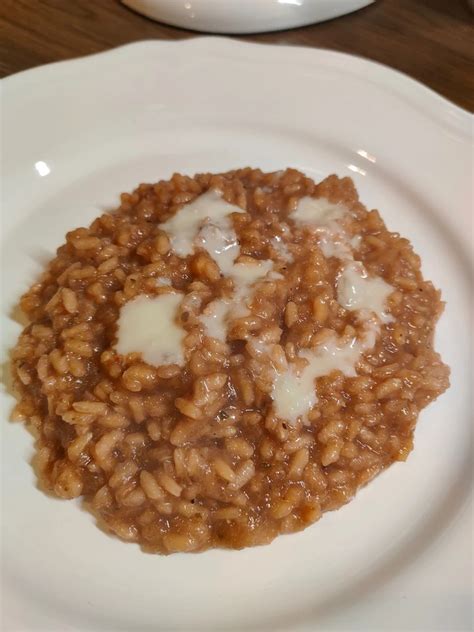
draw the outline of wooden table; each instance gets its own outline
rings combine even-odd
[[[369,58],[395,68],[417,79],[464,108],[474,111],[474,40],[473,17],[466,0],[378,0],[375,4],[352,14],[324,23],[287,31],[241,37],[242,40],[335,49]],[[157,39],[170,40],[194,37],[195,33],[156,23],[129,10],[117,0],[3,0],[0,4],[0,27],[3,32],[0,48],[0,77],[42,64],[98,52],[130,42],[143,39]]]

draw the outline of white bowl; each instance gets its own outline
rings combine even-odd
[[[121,0],[125,5],[155,20],[182,28],[213,33],[256,33],[293,28],[331,19],[359,9],[371,4],[374,0]]]

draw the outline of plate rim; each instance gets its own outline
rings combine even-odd
[[[104,50],[68,59],[51,62],[16,72],[2,79],[1,84],[7,89],[15,89],[32,79],[47,78],[57,72],[64,71],[67,66],[85,66],[96,61],[107,61],[128,51],[139,52],[148,48],[176,48],[223,47],[241,55],[251,48],[279,54],[286,52],[290,55],[306,56],[306,63],[317,62],[319,56],[335,62],[347,73],[352,74],[363,69],[376,74],[376,81],[387,89],[393,89],[392,81],[396,81],[399,95],[411,105],[419,105],[421,101],[431,100],[436,111],[430,110],[431,114],[437,116],[439,123],[454,127],[464,136],[466,141],[472,140],[473,133],[471,125],[474,121],[474,115],[467,110],[418,80],[399,70],[385,64],[362,56],[322,47],[296,46],[243,41],[232,37],[212,36],[191,36],[178,40],[145,39],[127,43]],[[400,95],[400,87],[411,91],[409,95]]]

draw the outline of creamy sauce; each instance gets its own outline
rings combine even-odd
[[[176,314],[183,295],[179,293],[170,293],[172,292],[153,297],[141,295],[125,304],[121,309],[118,325],[118,340],[116,346],[117,352],[122,355],[133,353],[140,353],[144,361],[155,366],[170,364],[184,364],[184,358],[182,345],[185,332],[181,327],[176,324]]]
[[[228,215],[232,213],[244,213],[240,207],[230,204],[223,199],[219,191],[211,189],[177,211],[173,217],[161,224],[161,228],[166,231],[170,239],[173,250],[180,256],[190,255],[193,251],[195,238],[199,230],[208,219],[216,226],[220,228],[225,232],[231,225]]]
[[[227,299],[216,299],[206,306],[205,311],[200,315],[200,320],[207,336],[225,342],[227,335],[227,320],[229,312],[231,308],[232,301]]]
[[[297,207],[290,216],[298,225],[323,226],[327,226],[337,220],[342,219],[347,212],[347,208],[343,205],[339,203],[335,204],[323,197],[318,198],[308,197],[304,197],[299,200]]]
[[[350,245],[354,250],[358,250],[360,247],[362,240],[362,236],[360,235],[354,235],[350,240]]]
[[[228,323],[231,319],[244,317],[249,314],[248,303],[251,297],[251,288],[256,282],[264,279],[267,275],[270,276],[272,269],[274,263],[270,260],[256,260],[255,263],[237,263],[232,266],[229,276],[232,278],[234,285],[234,293],[231,299],[218,299],[211,302],[206,308],[200,318],[202,324],[203,324],[206,335],[224,341],[226,340]]]
[[[303,197],[290,217],[298,224],[313,228],[319,245],[325,257],[334,257],[340,259],[344,264],[337,283],[337,299],[340,305],[346,309],[352,310],[364,310],[368,313],[372,312],[378,316],[383,323],[392,322],[392,318],[386,311],[386,300],[394,288],[387,283],[380,277],[369,277],[364,267],[361,263],[354,261],[353,250],[359,249],[362,239],[359,234],[349,238],[342,221],[349,211],[344,205],[331,203],[325,198],[319,198]]]
[[[214,300],[206,308],[200,318],[206,335],[222,341],[226,340],[228,322],[233,318],[238,318],[249,314],[248,304],[251,294],[251,289],[256,282],[266,277],[272,270],[274,264],[272,260],[256,261],[254,263],[236,262],[240,254],[240,246],[230,217],[231,213],[244,213],[242,209],[226,202],[219,191],[210,190],[183,206],[174,216],[162,224],[161,228],[166,231],[170,239],[173,250],[180,256],[188,256],[197,248],[203,248],[218,265],[223,275],[232,279],[234,287],[234,294],[232,298]],[[288,256],[283,243],[281,252]]]
[[[315,380],[337,369],[347,376],[356,376],[356,366],[362,355],[375,345],[379,327],[373,316],[377,316],[383,324],[392,320],[385,310],[385,302],[393,288],[379,277],[370,278],[362,264],[353,261],[353,249],[360,245],[360,239],[348,237],[343,220],[348,210],[343,204],[334,204],[323,198],[304,197],[290,217],[298,225],[313,230],[325,257],[337,257],[343,264],[337,283],[337,301],[348,310],[358,310],[358,317],[366,330],[361,338],[342,342],[335,335],[315,349],[303,349],[297,355],[307,363],[298,373],[292,364],[279,373],[275,368],[271,394],[276,415],[294,425],[298,418],[306,419],[309,412],[318,401]],[[249,305],[254,285],[261,280],[282,278],[273,269],[273,261],[239,262],[240,246],[229,214],[243,210],[224,201],[218,191],[210,190],[185,206],[172,218],[161,226],[168,233],[173,248],[178,255],[186,256],[198,248],[206,250],[219,267],[222,274],[233,280],[234,290],[232,297],[213,300],[199,317],[206,335],[225,342],[231,320],[249,315]],[[118,352],[140,351],[146,361],[156,365],[171,362],[182,363],[182,340],[184,333],[176,324],[174,317],[181,295],[170,294],[147,300],[130,320],[128,337],[119,333]],[[280,260],[292,261],[292,256],[282,238],[273,238],[272,244]],[[271,354],[271,345],[253,340],[254,349],[262,356]],[[169,333],[156,341],[156,322],[164,323],[158,330]],[[167,296],[169,304],[154,307],[152,303]],[[127,326],[127,306],[123,308],[121,318]]]
[[[270,356],[271,351],[273,346],[266,341],[259,338],[255,336],[251,336],[247,342],[252,346],[254,353],[257,357],[266,356]]]
[[[315,383],[316,378],[327,375],[336,370],[340,371],[347,376],[356,376],[356,365],[364,353],[373,348],[375,344],[379,326],[370,322],[362,339],[353,338],[350,342],[340,343],[335,336],[315,349],[307,349],[300,351],[299,356],[307,361],[306,365],[298,374],[293,366],[289,366],[286,371],[277,374],[273,384],[272,396],[274,404],[274,410],[277,416],[294,424],[300,417],[304,419],[318,400]]]
[[[304,418],[318,401],[315,380],[337,369],[347,376],[356,376],[356,366],[363,354],[374,347],[380,328],[379,322],[386,323],[394,319],[386,312],[386,300],[394,288],[379,277],[370,277],[362,264],[353,260],[353,250],[359,248],[361,241],[361,236],[349,237],[344,227],[344,217],[350,212],[344,205],[331,203],[325,198],[316,198],[306,197],[301,199],[290,217],[297,225],[312,230],[325,257],[335,257],[341,261],[342,267],[337,283],[337,299],[340,305],[349,310],[357,310],[359,322],[364,326],[365,332],[362,338],[342,343],[334,336],[315,349],[304,349],[299,352],[298,357],[306,360],[307,364],[298,373],[293,365],[289,365],[285,371],[275,373],[272,391],[274,410],[277,416],[294,424],[298,418]],[[380,320],[375,322],[374,315]]]
[[[272,269],[273,265],[273,261],[269,260],[255,260],[255,263],[238,263],[234,265],[230,275],[236,285],[240,288],[247,288],[254,284],[257,281],[265,277]]]
[[[280,236],[275,236],[269,241],[276,252],[279,258],[286,262],[293,262],[293,255],[289,251],[287,245]]]
[[[346,263],[337,281],[337,299],[340,305],[349,310],[367,310],[377,315],[383,323],[387,323],[393,320],[392,316],[386,312],[386,302],[388,297],[395,289],[380,277],[369,277],[364,267],[361,263],[353,261]]]
[[[296,208],[291,215],[297,226],[309,228],[314,232],[324,256],[327,258],[334,257],[341,259],[352,259],[351,244],[341,221],[348,214],[348,208],[341,204],[334,204],[330,202],[325,198],[317,198],[305,197],[300,199]]]
[[[343,260],[352,258],[352,252],[345,233],[342,229],[335,229],[329,230],[325,229],[321,230],[318,229],[318,244],[326,258],[334,257]]]
[[[248,304],[251,297],[251,289],[255,283],[264,279],[271,271],[274,263],[270,260],[256,260],[255,263],[237,263],[234,267],[230,276],[233,280],[234,284],[234,295],[231,307],[230,313],[231,317],[240,318],[249,314]]]
[[[276,270],[271,270],[267,275],[268,280],[280,280],[284,279],[284,277],[281,273],[274,271]]]
[[[225,275],[229,275],[232,271],[235,259],[240,255],[240,246],[230,218],[226,216],[219,219],[217,224],[212,219],[203,225],[195,239],[195,245],[206,250],[218,265],[221,271]]]

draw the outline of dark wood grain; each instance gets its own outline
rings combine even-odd
[[[473,17],[465,0],[379,0],[374,4],[357,12],[331,21],[298,29],[242,37],[238,39],[258,42],[328,48],[355,54],[377,61],[397,69],[415,78],[464,108],[474,111],[474,38]],[[192,37],[197,34],[154,22],[129,10],[117,0],[3,0],[0,4],[0,27],[2,33],[0,47],[0,77],[46,63],[68,59],[101,51],[130,42],[143,39],[173,40]]]

